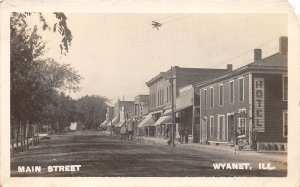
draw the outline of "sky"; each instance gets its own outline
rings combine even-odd
[[[288,0],[290,3],[294,8],[295,13],[299,15],[300,13],[300,1],[298,0]]]
[[[59,61],[70,64],[85,78],[80,82],[81,91],[69,94],[75,99],[79,98],[85,95],[99,95],[104,96],[112,100],[112,105],[118,98],[132,101],[137,94],[148,94],[149,90],[145,83],[160,72],[166,71],[172,66],[203,68],[226,68],[226,64],[232,64],[235,69],[253,61],[253,48],[262,48],[263,58],[278,52],[278,41],[280,36],[287,35],[287,16],[280,14],[138,14],[74,13],[65,13],[68,18],[67,24],[73,35],[72,47],[66,57],[58,57],[58,37],[52,34],[48,39],[49,46],[53,46],[49,49],[49,56],[57,56]],[[163,24],[159,31],[151,26],[152,19]]]

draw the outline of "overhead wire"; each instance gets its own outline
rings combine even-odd
[[[248,50],[240,54],[239,55],[224,61],[222,61],[222,62],[215,65],[212,67],[216,67],[222,65],[223,65],[230,61],[233,61],[246,55],[253,52],[253,50]],[[275,36],[277,37],[274,37],[262,43],[255,48],[259,48],[268,44],[272,42],[276,39],[280,37],[279,36]],[[236,65],[242,64],[243,62],[239,63],[236,63]],[[266,50],[269,51],[271,50]]]
[[[177,14],[174,14],[167,16],[154,20],[155,21],[162,23],[160,24],[165,24],[179,20],[189,16],[192,16],[192,14],[187,15],[179,17],[176,15],[181,15],[181,13]],[[168,20],[164,22],[160,21],[161,20],[166,20],[167,18],[171,18],[172,17],[176,17],[176,18]]]

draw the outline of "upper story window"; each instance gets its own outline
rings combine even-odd
[[[171,95],[173,90],[172,89],[170,85],[169,88],[169,102],[171,102],[171,98],[172,96]]]
[[[283,137],[287,137],[288,135],[288,115],[287,111],[283,111]]]
[[[286,101],[288,100],[288,77],[287,76],[283,76],[283,100]]]
[[[239,101],[244,101],[244,78],[239,78],[238,82],[239,80]]]
[[[222,92],[224,92],[223,85],[222,83],[220,86],[219,84],[219,105],[222,106],[224,102],[224,98],[222,97],[224,97],[224,93]]]
[[[158,107],[160,104],[160,90],[158,90]]]
[[[168,99],[169,91],[169,87],[167,87],[167,104],[169,101],[169,97]]]
[[[229,101],[230,103],[234,103],[234,81],[230,81],[229,84]]]
[[[165,90],[163,88],[162,93],[162,104],[166,103],[163,101],[165,101],[164,96],[164,92]]]
[[[207,89],[205,89],[204,92],[204,108],[207,108]]]
[[[210,89],[210,107],[214,107],[214,89],[212,86]]]

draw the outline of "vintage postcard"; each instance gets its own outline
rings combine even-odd
[[[51,2],[13,2],[3,1],[1,7],[1,185],[6,186],[204,186],[266,186],[300,186],[299,144],[300,140],[299,115],[300,96],[299,71],[299,50],[300,44],[299,19],[287,1],[172,1],[145,1]]]

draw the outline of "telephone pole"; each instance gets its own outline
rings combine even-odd
[[[175,120],[174,105],[174,79],[176,78],[173,78],[173,71],[170,79],[169,77],[169,81],[171,85],[171,97],[172,107],[171,105],[172,109],[172,130],[171,128],[172,133],[171,138],[173,147],[174,145],[175,147],[174,137],[175,139],[175,126],[174,128],[175,124]],[[173,68],[174,67],[171,67],[171,71]]]

